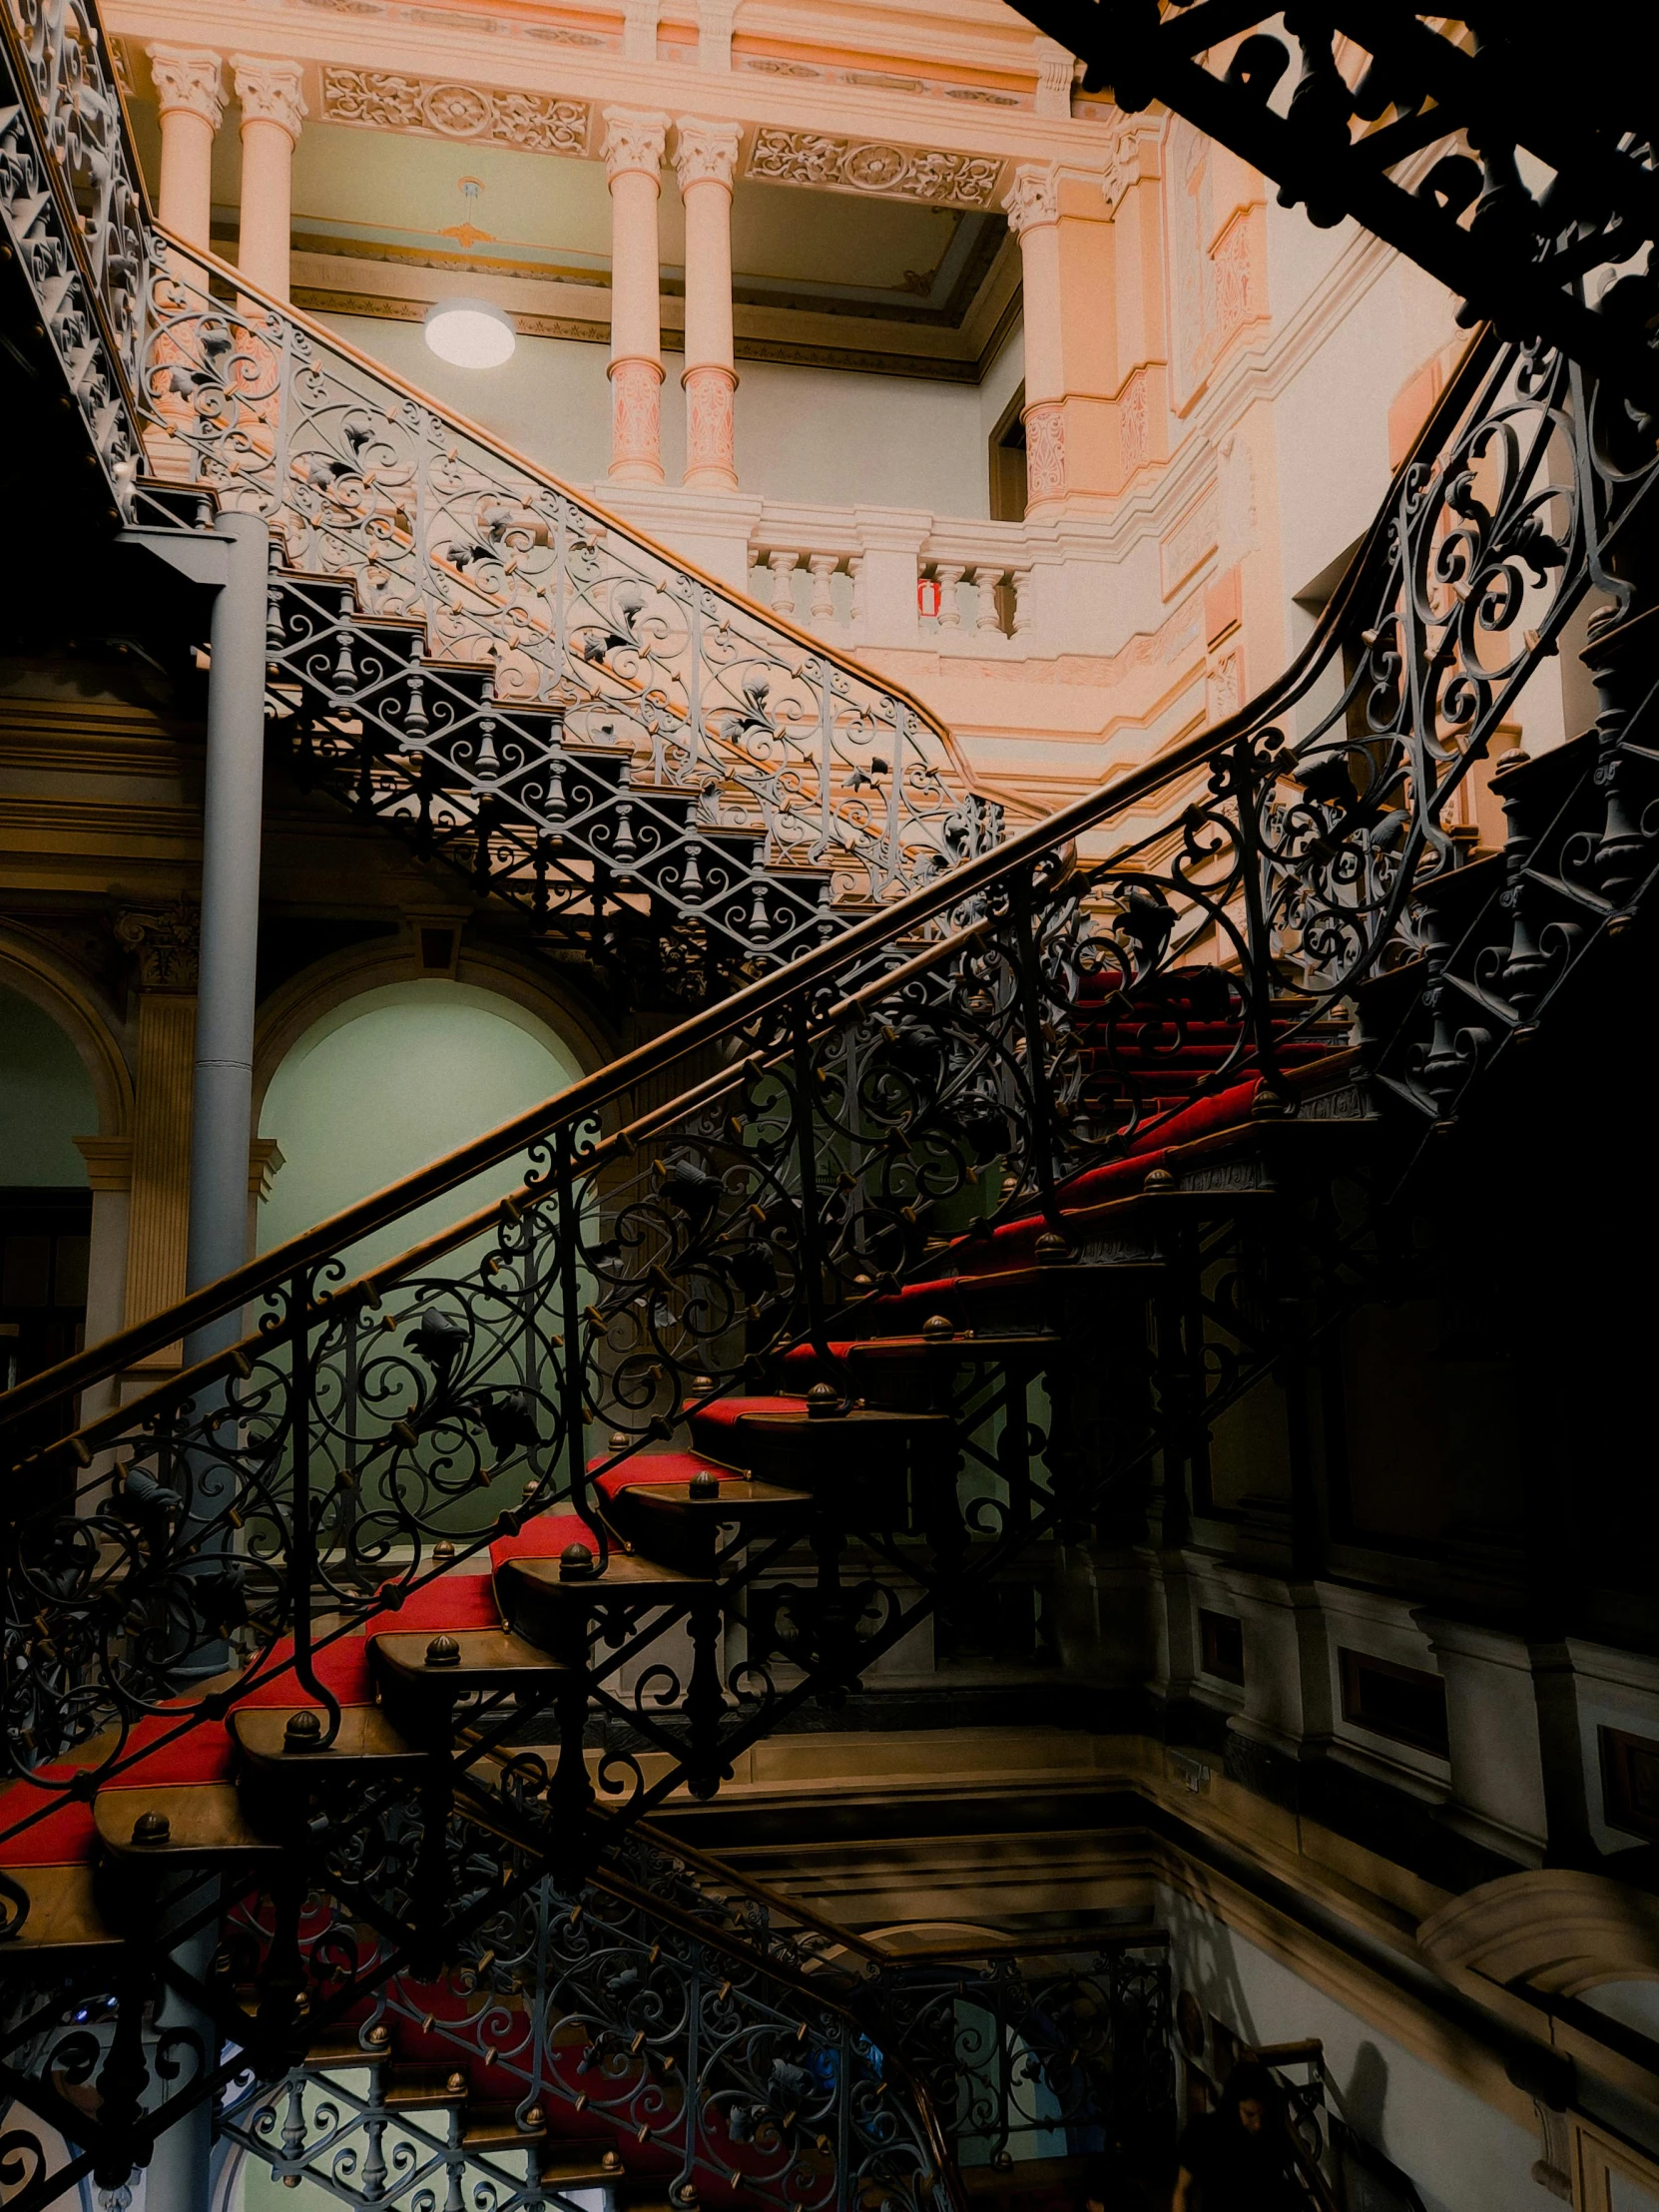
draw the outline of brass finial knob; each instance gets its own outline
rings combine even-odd
[[[935,1315],[928,1318],[922,1325],[921,1334],[924,1340],[935,1341],[944,1341],[953,1339],[956,1332],[951,1321],[943,1315]]]
[[[453,1635],[443,1633],[433,1637],[426,1647],[425,1660],[426,1665],[437,1667],[458,1665],[460,1658],[460,1645]]]
[[[561,1580],[577,1580],[591,1577],[595,1571],[595,1555],[589,1546],[581,1542],[574,1542],[565,1548],[560,1557],[559,1574]]]
[[[290,1714],[284,1727],[284,1750],[302,1752],[316,1748],[321,1738],[322,1729],[319,1715],[314,1710],[304,1709]]]
[[[809,1418],[822,1418],[835,1415],[840,1409],[839,1394],[832,1385],[827,1382],[820,1382],[813,1385],[807,1396],[807,1410]]]
[[[690,1499],[699,1502],[708,1502],[718,1498],[721,1485],[718,1477],[709,1469],[700,1469],[693,1475],[689,1487]]]
[[[131,1840],[135,1845],[148,1847],[161,1845],[170,1841],[171,1825],[168,1816],[160,1812],[152,1810],[140,1815],[134,1824]]]

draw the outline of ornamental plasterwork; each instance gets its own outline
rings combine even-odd
[[[160,111],[164,115],[181,110],[198,116],[217,132],[222,120],[224,103],[220,55],[211,51],[179,49],[157,44],[148,47]]]
[[[200,909],[194,900],[183,897],[171,905],[135,907],[119,913],[113,929],[118,943],[135,957],[140,988],[192,992],[198,985],[200,926]]]
[[[602,112],[606,129],[601,151],[609,181],[634,171],[657,178],[664,157],[671,118],[661,112],[608,108]]]
[[[452,140],[507,146],[530,151],[580,156],[587,151],[591,111],[585,101],[529,92],[487,90],[447,79],[428,79],[397,72],[327,65],[322,70],[322,116],[325,121],[371,128],[395,129]]]
[[[731,186],[742,137],[740,125],[686,117],[678,119],[676,134],[675,170],[682,194],[693,185],[707,181]]]
[[[244,122],[271,121],[296,142],[306,110],[301,88],[301,70],[297,63],[266,58],[235,55],[231,57],[237,93],[243,109]]]
[[[766,126],[757,133],[745,175],[763,181],[893,198],[966,209],[990,208],[1002,166],[1002,157],[905,148],[884,142]]]
[[[1058,173],[1055,165],[1025,165],[1016,170],[1011,186],[1003,202],[1011,230],[1019,237],[1028,229],[1058,222]]]
[[[1164,137],[1167,115],[1130,114],[1113,110],[1112,135],[1103,186],[1108,211],[1115,211],[1129,187],[1139,180],[1142,173],[1142,145],[1148,143],[1155,145]]]

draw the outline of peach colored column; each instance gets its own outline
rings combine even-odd
[[[603,150],[612,202],[612,319],[610,375],[613,393],[611,481],[656,485],[665,479],[660,456],[660,388],[662,377],[658,223],[661,167],[670,119],[665,114],[608,108],[602,113],[606,128]]]
[[[731,239],[732,180],[742,132],[737,124],[681,118],[677,125],[676,170],[684,205],[686,234],[685,328],[687,442],[684,484],[693,488],[736,489],[733,399],[737,383],[734,362]]]
[[[159,105],[162,137],[159,214],[161,222],[186,244],[206,250],[210,245],[213,147],[223,112],[220,56],[210,51],[177,49],[157,44],[148,48]]]
[[[243,180],[239,268],[252,281],[283,301],[288,298],[292,155],[304,113],[299,64],[235,55],[236,88],[242,104]]]
[[[1066,490],[1064,400],[1065,382],[1063,323],[1060,288],[1059,197],[1056,172],[1052,166],[1020,166],[1004,202],[1010,227],[1021,242],[1025,362],[1024,420],[1027,446],[1028,513],[1063,498]]]

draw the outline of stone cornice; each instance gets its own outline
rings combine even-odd
[[[730,71],[692,71],[691,59],[630,62],[620,50],[614,9],[594,16],[592,31],[499,18],[488,39],[480,38],[475,16],[448,29],[435,8],[385,4],[382,14],[330,13],[280,0],[256,1],[261,49],[305,64],[307,95],[318,89],[317,64],[408,72],[421,78],[641,108],[686,106],[694,84],[697,111],[713,120],[817,131],[964,154],[995,154],[1005,161],[1055,161],[1097,165],[1105,155],[1107,132],[1100,123],[1037,115],[1031,106],[984,104],[972,84],[905,91],[876,82],[841,83],[828,67],[800,77],[749,66],[765,58],[739,52]],[[179,47],[245,48],[256,0],[110,0],[105,17],[113,33],[133,42],[143,90],[142,43],[152,39]],[[970,66],[1014,68],[1034,89],[1036,70],[1031,34],[1021,26],[1014,54],[950,56]],[[783,35],[746,0],[738,18],[739,41]],[[795,15],[788,35],[799,41],[804,25]]]

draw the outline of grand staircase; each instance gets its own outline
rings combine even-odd
[[[272,523],[268,702],[301,772],[601,959],[672,939],[681,1025],[551,1101],[0,1399],[10,1466],[5,1582],[10,1781],[0,1801],[5,2086],[26,2112],[9,2212],[50,2204],[86,2175],[112,2189],[211,2106],[223,2141],[367,2205],[427,2174],[511,2186],[513,2204],[596,2186],[615,2204],[916,2205],[961,2191],[925,2061],[906,2073],[883,1962],[652,1835],[654,1820],[715,1796],[743,1753],[820,1705],[853,1713],[881,1659],[929,1623],[964,1619],[1078,1532],[1180,1543],[1216,1423],[1372,1300],[1410,1287],[1412,1180],[1521,1048],[1541,1052],[1621,940],[1646,924],[1659,780],[1645,661],[1652,442],[1560,353],[1478,335],[1303,656],[1260,701],[1060,816],[1010,838],[949,781],[946,743],[909,702],[651,547],[140,222],[125,276],[78,237],[45,122],[105,70],[96,24],[82,23],[78,93],[9,19],[8,222],[112,496],[130,525],[187,528],[239,504]],[[1535,760],[1493,749],[1591,592],[1598,721]],[[42,1446],[29,1420],[217,1321],[241,1341]],[[342,1255],[475,1174],[529,1151],[522,1187],[395,1259],[354,1274]],[[1480,843],[1475,781],[1502,802],[1502,850]],[[106,127],[101,176],[131,158]]]
[[[633,995],[693,1005],[766,960],[786,957],[998,840],[1002,811],[971,792],[948,734],[918,703],[818,639],[674,557],[389,375],[307,317],[232,284],[227,274],[169,242],[152,284],[140,381],[148,468],[132,507],[139,524],[208,524],[223,510],[257,512],[272,528],[269,709],[298,779],[464,872],[479,897],[505,900],[529,917],[532,943],[589,957]]]

